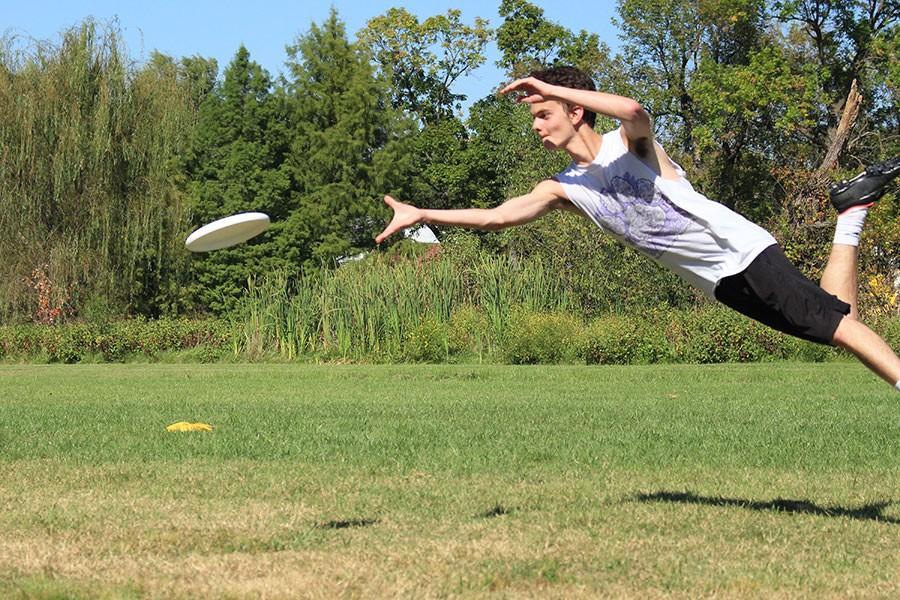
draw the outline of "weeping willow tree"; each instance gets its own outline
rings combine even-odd
[[[177,185],[178,155],[192,127],[200,98],[215,78],[215,64],[194,58],[177,63],[158,53],[140,67],[129,59],[117,28],[89,20],[63,33],[59,45],[7,37],[0,40],[0,289],[0,319],[7,322],[32,318],[42,305],[55,307],[63,314],[90,316],[134,313],[150,315],[177,312],[185,307],[187,260],[181,243],[188,224],[185,206]]]

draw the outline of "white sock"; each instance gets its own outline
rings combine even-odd
[[[833,244],[838,244],[854,246],[858,246],[859,242],[859,237],[863,227],[868,211],[868,207],[858,207],[849,209],[838,215],[837,220],[834,240]]]
[[[899,380],[895,386],[895,387],[899,392],[900,390],[900,382]]]

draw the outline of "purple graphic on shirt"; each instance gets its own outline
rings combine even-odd
[[[656,259],[673,246],[677,239],[689,227],[690,219],[656,188],[651,180],[643,178],[637,178],[627,172],[621,176],[614,176],[610,181],[610,186],[600,188],[599,204],[595,215],[605,228]]]

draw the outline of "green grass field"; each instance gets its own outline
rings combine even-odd
[[[541,597],[885,597],[900,597],[900,397],[855,363],[614,367],[203,365],[0,366],[0,598]],[[180,420],[213,424],[214,432],[168,433],[165,426]]]

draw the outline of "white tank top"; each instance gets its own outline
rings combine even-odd
[[[766,248],[777,242],[767,231],[719,203],[715,202],[696,192],[687,180],[681,167],[672,162],[680,180],[663,179],[628,150],[622,138],[622,131],[617,129],[603,135],[600,151],[592,163],[583,167],[574,163],[556,177],[570,201],[600,228],[643,252],[713,298],[716,284],[720,279],[741,272]]]

